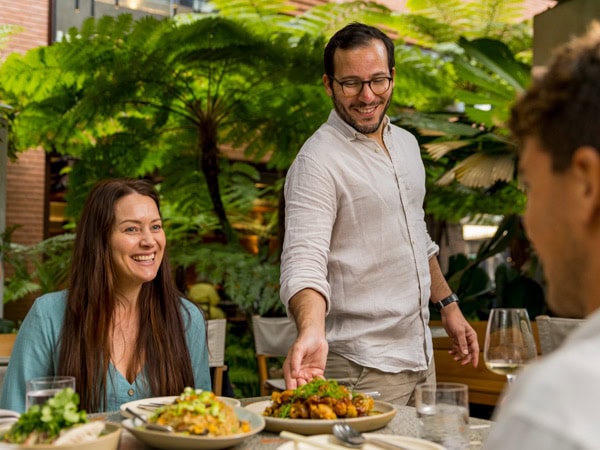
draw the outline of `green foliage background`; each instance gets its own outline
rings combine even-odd
[[[428,176],[426,211],[439,224],[487,214],[516,217],[522,210],[525,200],[514,179],[515,151],[504,124],[511,101],[528,84],[531,55],[531,23],[521,21],[521,0],[488,0],[465,2],[458,0],[408,0],[408,14],[397,14],[374,2],[328,3],[291,16],[286,0],[212,0],[215,13],[158,20],[149,17],[135,21],[128,15],[87,20],[80,29],[71,29],[61,42],[29,51],[24,55],[13,54],[0,66],[0,100],[14,109],[0,109],[0,114],[10,125],[9,154],[13,158],[33,146],[78,160],[70,171],[66,210],[73,227],[77,220],[85,197],[96,180],[122,176],[151,178],[160,191],[171,257],[182,275],[192,269],[198,278],[219,285],[224,298],[235,302],[243,313],[282,314],[278,286],[283,206],[281,194],[285,173],[305,139],[325,120],[332,105],[321,84],[323,46],[333,32],[352,20],[378,25],[395,38],[397,70],[393,100],[389,113],[394,122],[413,131],[421,143]],[[47,241],[32,249],[22,249],[5,233],[2,247],[6,262],[17,269],[5,288],[6,300],[16,299],[35,290],[52,290],[64,283],[64,277],[50,275],[56,260],[69,263],[67,242]],[[243,244],[249,236],[256,237],[257,250],[250,253]],[[458,264],[460,275],[476,266],[472,260]],[[237,149],[243,158],[230,158],[231,149]],[[265,207],[259,219],[254,212],[258,204]],[[0,46],[8,32],[0,28]]]

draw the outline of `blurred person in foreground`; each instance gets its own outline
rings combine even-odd
[[[600,448],[600,429],[597,418],[600,390],[597,385],[600,375],[600,299],[597,276],[600,272],[600,23],[594,23],[587,34],[564,45],[555,52],[546,72],[536,79],[514,106],[509,124],[520,145],[519,175],[528,197],[524,221],[530,239],[543,264],[548,286],[548,305],[555,314],[566,317],[586,317],[586,321],[570,334],[560,348],[524,371],[506,393],[496,412],[495,423],[485,444],[486,449],[543,449],[547,450],[596,449]]]
[[[70,375],[76,377],[76,390],[80,396],[80,407],[88,412],[117,411],[122,403],[154,396],[178,395],[187,386],[211,390],[204,317],[197,306],[179,296],[172,277],[166,250],[166,240],[159,208],[159,197],[152,184],[143,180],[118,179],[99,182],[88,195],[77,229],[68,290],[46,294],[36,300],[20,328],[11,356],[2,391],[0,407],[21,412],[25,409],[26,380],[36,377],[58,375]]]
[[[376,28],[354,22],[340,30],[331,38],[324,51],[324,88],[333,101],[333,109],[327,121],[304,144],[287,174],[285,188],[286,218],[281,270],[281,298],[296,323],[299,334],[284,363],[286,386],[290,390],[318,376],[344,380],[356,391],[380,391],[384,400],[411,404],[415,384],[435,380],[431,333],[428,326],[430,301],[439,306],[444,327],[454,342],[453,355],[463,364],[477,365],[479,351],[476,333],[461,313],[457,300],[445,280],[437,260],[438,247],[429,237],[424,218],[425,172],[418,143],[412,133],[391,124],[386,114],[392,98],[395,72],[394,45],[389,37]]]

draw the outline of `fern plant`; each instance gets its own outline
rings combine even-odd
[[[6,277],[3,294],[5,303],[15,301],[35,293],[45,293],[64,288],[68,279],[74,238],[74,234],[65,234],[50,238],[29,246],[22,245],[12,242],[12,236],[18,226],[8,227],[2,235],[0,241],[0,253],[2,254]]]

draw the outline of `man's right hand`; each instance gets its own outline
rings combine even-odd
[[[294,389],[307,383],[316,377],[323,377],[325,369],[328,351],[328,345],[325,335],[326,300],[321,294],[312,289],[303,289],[292,297],[288,306],[297,326],[298,336],[293,345],[288,351],[284,366],[284,375],[287,389]]]
[[[324,376],[326,362],[328,351],[328,345],[324,335],[321,339],[310,335],[305,338],[299,336],[289,351],[283,366],[286,385],[286,389],[294,389],[309,382],[314,378]]]

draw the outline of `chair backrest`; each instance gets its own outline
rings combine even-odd
[[[297,336],[297,329],[294,321],[286,317],[262,317],[255,314],[252,318],[252,326],[254,338],[257,361],[260,392],[260,396],[267,396],[273,389],[278,390],[285,390],[285,381],[282,379],[269,379],[269,371],[267,365],[267,358],[274,357],[282,357],[286,356],[289,349],[292,345]]]
[[[0,333],[0,357],[10,357],[15,341],[17,333]]]
[[[576,319],[560,317],[552,317],[545,315],[540,315],[535,318],[537,324],[540,343],[541,354],[544,355],[553,351],[559,347],[567,336],[571,332],[582,323],[583,323],[585,319]]]
[[[293,343],[297,336],[297,329],[294,321],[286,317],[262,317],[256,315],[252,317],[252,322],[256,353],[269,356],[286,356],[289,349]]]
[[[209,366],[212,367],[224,366],[225,351],[226,319],[212,319],[207,321],[208,348],[209,350]]]

